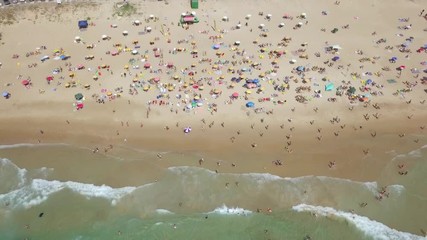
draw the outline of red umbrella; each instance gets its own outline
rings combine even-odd
[[[151,67],[150,63],[145,63],[144,66],[144,68],[150,68]]]
[[[29,80],[22,80],[22,82],[21,83],[25,86],[29,85],[30,81],[29,83]]]
[[[51,81],[55,78],[53,76],[49,76],[47,77],[46,78],[47,81]]]
[[[156,77],[152,79],[156,82],[159,82],[160,80],[160,78],[158,77]]]
[[[77,103],[76,106],[77,110],[82,109],[84,106],[84,104],[82,103]]]
[[[407,67],[403,65],[402,65],[398,68],[401,70],[405,69]]]
[[[232,95],[232,97],[236,98],[240,95],[236,92],[234,92]]]

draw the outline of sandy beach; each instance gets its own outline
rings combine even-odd
[[[118,189],[139,188],[148,184],[157,184],[162,189],[196,175],[208,181],[196,187],[176,185],[182,192],[171,193],[154,190],[159,205],[138,203],[142,193],[115,199],[116,206],[109,215],[121,216],[132,211],[143,220],[148,217],[147,209],[163,209],[182,214],[208,212],[226,203],[266,215],[282,211],[310,212],[317,215],[348,219],[346,213],[374,220],[393,230],[387,238],[362,231],[370,239],[422,239],[427,228],[425,217],[427,192],[422,188],[426,169],[427,123],[427,42],[425,38],[427,18],[422,1],[396,1],[391,5],[383,1],[280,1],[276,0],[260,1],[200,1],[198,9],[191,9],[189,1],[171,1],[109,2],[24,3],[0,8],[0,112],[0,158],[4,159],[0,171],[0,179],[7,181],[8,167],[28,171],[29,179],[90,184]],[[0,217],[14,219],[16,226],[24,226],[30,215],[17,205],[14,217],[11,204],[19,188],[5,185],[0,188]],[[291,179],[318,179],[296,184],[299,193],[281,189],[279,185],[246,178],[250,173],[281,178],[285,187]],[[357,235],[316,235],[300,231],[296,239],[343,239],[362,239]],[[245,188],[249,190],[235,190],[234,195],[222,195],[221,191],[233,185]],[[370,190],[359,189],[359,183],[376,183]],[[104,219],[86,217],[86,227]],[[35,212],[46,202],[23,208]],[[43,231],[34,226],[33,236],[43,237]],[[78,22],[86,19],[88,26],[79,30]],[[180,18],[199,21],[191,24],[180,23]],[[344,228],[325,230],[330,233],[345,232]],[[46,176],[37,175],[40,169],[50,169]],[[10,232],[8,237],[28,237]],[[82,235],[84,239],[96,239],[95,235]],[[218,180],[208,180],[211,173],[218,176]],[[134,233],[130,238],[151,235]],[[94,209],[91,202],[81,208]],[[202,192],[211,198],[197,198]],[[186,236],[170,233],[170,237]],[[362,229],[355,220],[355,228]],[[185,198],[193,194],[194,200]]]

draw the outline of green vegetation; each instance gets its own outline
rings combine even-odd
[[[130,16],[136,13],[137,11],[136,7],[133,4],[129,3],[118,3],[114,5],[114,11],[113,16]]]

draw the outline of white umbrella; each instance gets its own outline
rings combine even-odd
[[[265,25],[264,24],[260,24],[259,27],[260,29],[261,27],[261,29],[265,27]]]
[[[108,36],[106,35],[102,35],[102,39],[104,40],[108,38]]]
[[[279,24],[279,27],[284,27],[285,25],[283,22]]]
[[[124,31],[121,33],[125,36],[127,36],[128,35],[128,31]]]
[[[149,15],[150,20],[151,19],[154,19],[154,15]]]
[[[245,15],[247,16],[245,17],[247,20],[251,18],[251,14],[247,14],[249,15]]]
[[[235,41],[234,45],[239,46],[240,45],[240,41]]]
[[[297,61],[295,59],[291,59],[290,62],[292,64],[296,63]]]
[[[301,18],[304,18],[305,19],[307,14],[305,13],[301,13]]]
[[[192,11],[191,13],[194,17],[196,14],[196,12]]]
[[[151,32],[152,28],[150,27],[146,27],[146,31],[149,32]]]
[[[269,20],[272,16],[271,14],[267,14],[266,16]]]
[[[184,16],[188,15],[184,12],[180,14],[182,15],[180,16]]]
[[[76,41],[80,41],[82,39],[78,36],[76,36],[75,39]]]
[[[302,22],[297,22],[299,23],[296,25],[301,26],[304,24]]]
[[[111,27],[113,28],[117,28],[117,24],[112,24]]]
[[[241,28],[241,24],[238,24],[237,23],[236,28],[240,29]]]
[[[141,23],[140,20],[135,20],[134,23],[135,25],[139,25]]]
[[[229,20],[228,19],[228,17],[227,16],[223,16],[222,20],[225,21]]]
[[[132,50],[132,54],[134,55],[138,54],[138,51],[136,50]]]

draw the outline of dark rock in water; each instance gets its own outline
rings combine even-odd
[[[43,217],[44,213],[45,212],[41,212],[38,216],[39,216],[39,218]]]

